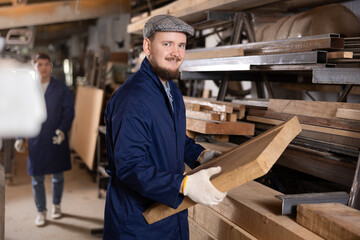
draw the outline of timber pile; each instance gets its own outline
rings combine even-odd
[[[360,119],[357,114],[360,108],[360,103],[320,102],[293,100],[270,99],[267,108],[248,108],[247,120],[256,124],[256,132],[262,132],[294,116],[297,116],[303,130],[292,142],[280,158],[277,164],[339,184],[350,187],[352,186],[356,165],[356,159],[358,158],[360,147]]]
[[[245,106],[240,104],[218,101],[204,100],[206,99],[188,97],[184,96],[184,101],[186,109],[186,121],[187,135],[192,138],[195,138],[199,134],[208,134],[215,135],[215,139],[228,141],[228,135],[254,135],[254,124],[238,121],[244,118],[245,114]]]
[[[250,109],[246,119],[251,122],[255,122],[257,128],[265,130],[269,127],[276,125],[289,119],[294,116],[298,117],[303,130],[300,136],[309,139],[314,139],[334,146],[352,149],[356,151],[360,151],[360,103],[349,103],[312,101],[292,100],[270,99],[267,110],[254,109]]]

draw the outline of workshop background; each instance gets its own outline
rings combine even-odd
[[[58,220],[50,220],[44,228],[36,228],[34,224],[36,210],[31,190],[31,178],[27,174],[27,153],[16,153],[13,146],[16,139],[3,138],[0,156],[0,239],[12,240],[31,239],[101,239],[107,181],[104,110],[112,94],[138,68],[145,55],[142,50],[142,28],[149,17],[160,14],[172,14],[195,27],[195,36],[188,39],[186,57],[181,69],[181,78],[175,81],[183,93],[187,112],[187,135],[205,147],[225,152],[238,151],[239,145],[265,137],[264,132],[296,116],[303,130],[287,144],[274,165],[258,177],[245,176],[245,183],[230,190],[224,202],[214,207],[198,205],[189,208],[190,239],[360,239],[360,200],[359,196],[360,124],[360,0],[346,1],[334,0],[178,0],[0,0],[0,37],[4,42],[0,58],[30,63],[32,54],[40,51],[50,54],[53,64],[52,76],[68,85],[75,99],[75,118],[69,134],[73,169],[65,173],[65,186],[62,204],[63,217]],[[51,178],[46,177],[47,201],[51,201]],[[246,151],[274,152],[275,148],[264,149],[248,146]],[[267,147],[279,140],[275,138],[269,140]]]

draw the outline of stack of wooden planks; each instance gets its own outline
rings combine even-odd
[[[300,136],[305,138],[318,140],[332,145],[336,147],[343,147],[356,150],[360,150],[360,103],[351,103],[329,102],[295,100],[270,99],[269,101],[267,110],[254,109],[250,109],[246,119],[249,121],[256,123],[256,127],[264,130],[274,125],[276,125],[294,116],[298,117],[303,130]]]
[[[186,121],[187,135],[193,139],[198,134],[209,134],[217,136],[216,140],[223,140],[228,141],[228,135],[254,135],[254,124],[238,121],[244,118],[245,114],[245,106],[240,104],[196,98],[188,97],[184,96],[184,100],[186,109]]]

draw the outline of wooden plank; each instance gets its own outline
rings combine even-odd
[[[218,240],[214,236],[205,229],[202,227],[192,219],[190,218],[188,218],[189,226],[189,239],[192,240]]]
[[[129,2],[124,0],[83,0],[81,1],[56,1],[32,4],[20,4],[15,6],[3,7],[0,8],[0,29],[6,29],[20,27],[58,23],[98,18],[104,16],[109,16],[126,12],[129,12],[130,8]]]
[[[269,99],[268,110],[271,111],[300,115],[316,117],[325,118],[336,118],[336,113],[338,108],[352,109],[356,110],[360,110],[360,103],[354,103],[332,102],[312,101],[294,100]]]
[[[128,33],[137,34],[142,34],[142,30],[147,20],[152,16],[160,14],[169,14],[179,18],[187,22],[197,22],[206,18],[206,11],[211,10],[215,10],[224,11],[228,10],[235,11],[243,10],[255,7],[260,6],[273,2],[280,1],[278,0],[245,0],[241,1],[235,0],[182,0],[178,1],[175,1],[160,8],[151,11],[150,16],[128,25],[127,30]]]
[[[336,112],[336,117],[339,118],[351,119],[352,120],[360,121],[360,110],[349,109],[339,108],[338,108]]]
[[[336,135],[360,139],[360,132],[356,132],[343,130],[339,129],[317,126],[306,124],[301,124],[302,129],[311,131],[324,133]],[[250,121],[268,124],[275,125],[277,125],[282,123],[285,121],[280,120],[265,118],[254,116],[247,116],[246,120]]]
[[[210,207],[258,239],[275,240],[317,240],[324,239],[320,237],[297,223],[291,218],[289,216],[281,215],[281,201],[274,196],[281,194],[281,193],[263,185],[257,182],[251,181],[228,192],[228,196],[221,203],[216,206]]]
[[[191,118],[187,118],[186,121],[186,129],[192,131],[201,133],[206,134],[211,134],[234,135],[254,135],[254,131],[255,125],[251,123],[239,122],[219,122],[221,123],[210,122],[203,120],[195,119]]]
[[[240,48],[234,48],[232,49],[219,49],[204,51],[205,50],[200,51],[196,50],[187,50],[185,56],[184,60],[202,59],[215,58],[229,57],[244,56],[244,50]]]
[[[207,120],[220,121],[220,114],[218,113],[208,112],[200,111],[186,110],[186,117],[191,117],[193,118]]]
[[[319,204],[302,204],[298,205],[297,210],[297,216],[296,221],[300,224],[308,229],[329,240],[346,239],[360,239],[360,211],[338,203],[321,203]]]
[[[188,174],[192,174],[206,168],[212,167],[221,166],[222,172],[218,175],[212,178],[211,181],[218,190],[223,191],[227,191],[266,174],[277,160],[290,142],[302,130],[296,116],[290,120],[269,130],[226,153],[198,167]],[[156,204],[143,212],[146,221],[150,224],[188,208],[196,204],[190,198],[185,197],[183,201],[177,209],[174,209],[162,204]]]
[[[286,121],[294,116],[297,116],[300,122],[300,123],[313,125],[317,126],[321,126],[346,130],[358,132],[360,132],[360,121],[351,121],[343,119],[333,119],[314,117],[299,115],[283,113],[276,112],[263,110],[264,109],[254,109],[252,108],[248,110],[248,116],[255,116],[259,117],[275,119],[282,120]]]
[[[338,51],[340,52],[328,52],[327,56],[328,60],[331,59],[342,59],[346,58],[349,59],[353,58],[353,52],[342,52]]]
[[[305,130],[304,130],[298,135],[305,138],[317,140],[317,141],[332,145],[336,145],[337,147],[341,147],[351,149],[357,151],[359,150],[360,143],[360,139],[356,138],[347,137],[336,135],[324,133]],[[273,125],[266,124],[260,123],[256,123],[256,129],[265,130],[266,130],[272,127]]]
[[[232,222],[218,213],[214,210],[206,206],[199,204],[193,207],[192,214],[191,218],[203,228],[205,229],[215,237],[218,239],[235,240],[256,240],[256,238]],[[190,213],[189,216],[190,218]]]
[[[219,101],[210,101],[203,99],[198,98],[194,98],[184,97],[184,101],[185,105],[188,104],[199,104],[200,106],[200,110],[208,110],[218,112],[232,113],[234,108],[235,107],[231,104]]]
[[[94,164],[94,158],[97,138],[103,99],[103,90],[95,88],[90,87],[86,87],[78,86],[77,91],[75,102],[75,116],[71,130],[70,143],[71,148],[78,154],[90,170],[93,170]]]

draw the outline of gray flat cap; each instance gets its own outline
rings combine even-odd
[[[153,33],[157,31],[170,32],[183,32],[191,36],[195,35],[194,34],[194,28],[178,18],[175,17],[170,15],[157,15],[155,16],[150,18],[145,24],[143,30],[143,35],[144,39],[150,37]]]

